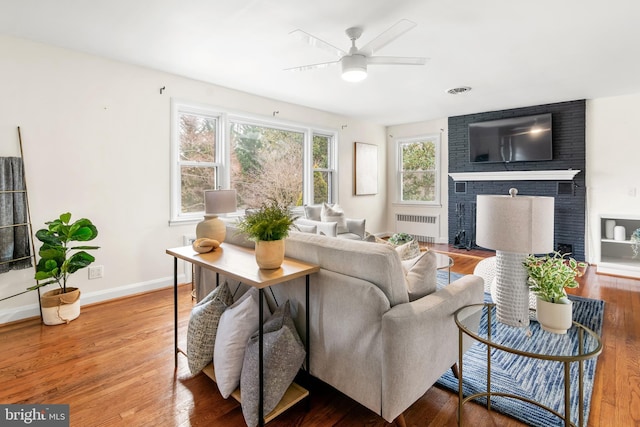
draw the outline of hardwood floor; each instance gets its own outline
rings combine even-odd
[[[37,319],[0,326],[2,357],[0,364],[0,403],[70,403],[71,426],[241,426],[245,423],[238,403],[222,399],[214,383],[202,374],[190,377],[185,357],[180,356],[178,370],[174,371],[173,346],[173,297],[172,288],[82,308],[83,314],[69,325],[42,326]],[[604,350],[598,362],[588,426],[640,426],[640,280],[598,275],[591,267],[574,293],[606,301],[603,334]],[[311,410],[307,411],[304,404],[295,407],[268,425],[273,427],[304,426],[385,426],[389,424],[347,397],[318,381],[312,384]],[[404,413],[408,426],[456,426],[457,394],[433,387]],[[481,406],[470,404],[465,407],[465,416],[475,426],[524,426],[520,422],[493,412],[489,413]],[[450,253],[455,262],[453,271],[466,274],[471,272],[478,261],[491,253],[453,249],[447,245],[434,245],[433,249]],[[189,284],[180,287],[180,340],[184,349],[187,322],[192,303]]]

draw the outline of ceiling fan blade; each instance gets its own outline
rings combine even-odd
[[[427,62],[428,58],[420,57],[397,57],[379,56],[367,57],[367,64],[386,65],[423,65]]]
[[[334,61],[314,64],[312,64],[300,66],[289,68],[284,69],[284,71],[305,71],[315,69],[327,68],[327,67],[335,65],[341,62],[340,61],[339,59],[338,61]]]
[[[374,53],[417,25],[416,23],[406,19],[402,19],[385,31],[369,42],[360,49],[360,52],[364,52],[365,54],[370,55]]]
[[[318,38],[302,30],[298,29],[289,33],[297,38],[310,45],[324,50],[338,57],[341,57],[347,54],[347,52],[339,48],[334,46],[329,43]]]

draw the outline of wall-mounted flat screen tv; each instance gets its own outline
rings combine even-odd
[[[481,162],[504,162],[547,161],[552,159],[552,120],[551,113],[537,115],[503,119],[469,124],[469,142],[470,162],[474,163]]]

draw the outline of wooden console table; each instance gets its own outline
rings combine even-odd
[[[310,353],[309,324],[309,275],[320,270],[319,266],[295,260],[287,257],[280,268],[272,270],[265,270],[259,269],[255,261],[254,249],[223,243],[220,247],[211,252],[203,254],[198,253],[190,246],[167,249],[166,253],[174,257],[174,335],[175,367],[178,367],[178,353],[187,354],[178,347],[178,273],[177,260],[181,259],[209,270],[216,272],[217,279],[222,274],[251,286],[259,289],[259,394],[258,417],[260,427],[309,395],[308,391],[294,383],[289,389],[277,407],[265,417],[263,413],[263,321],[263,290],[267,287],[301,277],[306,277],[306,298],[305,303],[306,319],[306,338],[305,343],[307,372],[309,372]],[[202,371],[215,381],[214,370],[210,365]],[[240,394],[237,389],[232,395],[236,400],[240,401]]]

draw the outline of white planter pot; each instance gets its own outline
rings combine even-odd
[[[543,329],[549,332],[560,334],[566,334],[567,330],[572,326],[572,301],[567,298],[564,299],[562,303],[551,303],[539,298],[537,300],[537,310],[536,312],[538,321]]]
[[[80,290],[76,288],[67,287],[67,292],[63,294],[61,289],[56,289],[47,292],[41,295],[41,300],[43,323],[46,325],[51,325],[66,324],[75,319],[80,315]]]
[[[277,240],[275,241],[256,241],[255,246],[255,255],[258,266],[262,269],[276,269],[280,267],[284,259],[285,247],[285,240]]]

